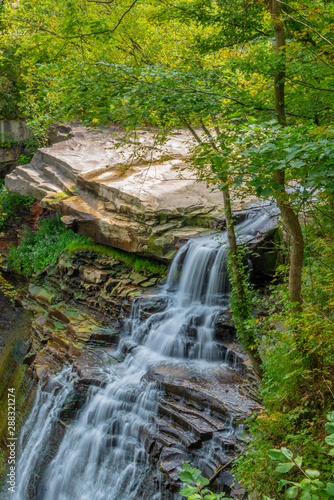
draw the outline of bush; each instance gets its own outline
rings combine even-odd
[[[28,277],[56,261],[62,251],[67,250],[70,255],[76,252],[85,251],[105,255],[124,263],[138,272],[141,271],[151,274],[164,275],[167,270],[166,266],[150,260],[138,257],[132,254],[106,246],[94,244],[91,239],[85,236],[79,235],[67,229],[61,221],[60,214],[40,222],[37,233],[30,230],[27,226],[24,230],[23,236],[18,247],[11,245],[7,259],[8,266],[15,271]]]
[[[7,259],[8,266],[17,272],[28,277],[56,261],[60,253],[73,241],[78,241],[83,244],[90,240],[86,237],[75,233],[66,229],[64,225],[61,221],[60,216],[56,215],[40,223],[37,232],[32,232],[30,228],[26,227],[20,243],[18,247],[12,246],[10,247]]]
[[[287,447],[297,456],[303,456],[311,469],[318,470],[324,481],[328,481],[332,473],[332,466],[323,443],[323,430],[327,413],[333,410],[334,376],[334,240],[332,232],[332,220],[329,226],[323,216],[321,229],[310,222],[304,231],[307,244],[303,274],[303,310],[299,313],[293,313],[289,300],[288,285],[284,283],[270,286],[271,295],[262,305],[266,311],[263,317],[255,317],[248,325],[258,332],[259,350],[262,360],[263,379],[260,390],[265,410],[248,422],[250,439],[247,452],[238,459],[235,469],[238,478],[247,487],[270,496],[281,497],[275,488],[279,477],[273,463],[268,460],[268,451],[273,448]]]

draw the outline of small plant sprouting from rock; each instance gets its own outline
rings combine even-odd
[[[219,500],[223,498],[226,500],[231,500],[226,497],[224,491],[223,493],[215,494],[211,491],[205,488],[210,482],[207,478],[201,476],[202,471],[196,468],[192,468],[188,463],[184,463],[182,467],[183,467],[183,471],[179,472],[179,477],[182,482],[187,483],[180,492],[181,495],[189,500]]]

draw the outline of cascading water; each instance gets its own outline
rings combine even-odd
[[[142,482],[149,469],[148,459],[144,446],[145,434],[155,426],[159,389],[155,383],[148,380],[147,373],[154,367],[168,365],[171,370],[190,365],[201,371],[207,371],[226,361],[226,351],[219,349],[214,337],[214,327],[217,316],[223,308],[227,309],[229,286],[226,265],[227,241],[226,232],[215,235],[191,240],[180,249],[173,262],[167,282],[157,297],[163,305],[163,310],[152,315],[146,320],[141,320],[141,304],[139,299],[133,306],[126,334],[136,346],[121,364],[106,367],[110,376],[110,381],[105,388],[92,388],[77,421],[68,428],[56,453],[39,483],[34,497],[27,496],[28,487],[38,468],[38,462],[51,432],[52,420],[57,417],[57,412],[73,384],[71,377],[60,374],[55,380],[63,383],[62,389],[47,394],[39,389],[35,404],[22,432],[21,443],[22,452],[19,460],[17,477],[19,482],[16,495],[11,495],[12,500],[24,500],[31,498],[42,500],[128,500],[135,499]],[[250,241],[268,219],[268,214],[256,214],[237,226],[240,240]],[[119,348],[120,353],[127,341],[122,341]]]
[[[29,417],[26,422],[20,436],[20,458],[17,467],[17,476],[19,479],[15,493],[10,495],[11,498],[22,499],[29,498],[28,487],[38,480],[41,465],[45,457],[43,456],[46,450],[46,446],[51,437],[59,417],[59,411],[73,388],[74,376],[70,367],[66,367],[62,372],[49,381],[46,387],[42,390],[40,385],[38,386],[34,404]]]

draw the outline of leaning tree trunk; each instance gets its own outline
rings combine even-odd
[[[293,311],[296,312],[300,311],[302,307],[302,295],[301,291],[302,285],[302,271],[304,251],[304,241],[298,215],[288,202],[289,196],[285,188],[285,174],[283,170],[279,170],[274,175],[274,180],[283,188],[276,197],[277,203],[281,213],[283,221],[291,237],[292,248],[290,261],[289,284],[290,301],[294,304]],[[284,55],[285,47],[285,33],[284,24],[281,16],[280,3],[276,0],[269,0],[274,32],[275,36],[276,50],[279,62],[275,76],[275,111],[278,122],[283,126],[286,126],[285,97],[285,59]]]
[[[229,246],[229,253],[232,275],[232,286],[236,293],[237,299],[241,306],[239,312],[240,318],[235,316],[235,313],[232,311],[234,322],[237,323],[239,319],[243,320],[247,320],[246,308],[247,306],[247,294],[243,277],[243,273],[240,264],[238,256],[238,248],[234,225],[230,193],[229,188],[223,189],[223,202],[226,221],[226,228]],[[240,339],[243,346],[247,351],[252,362],[255,370],[258,375],[261,373],[259,368],[261,360],[256,347],[251,351],[250,346],[256,346],[256,340],[254,335],[251,339]],[[201,119],[201,126],[204,133],[208,138],[211,145],[218,154],[219,149],[214,138],[212,137],[211,132]],[[183,122],[199,145],[203,142],[193,127],[183,118]],[[227,181],[227,176],[222,172],[219,177],[225,185]],[[242,306],[245,306],[243,315]],[[217,136],[221,134],[217,130]]]

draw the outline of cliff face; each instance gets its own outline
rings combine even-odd
[[[222,192],[207,187],[206,183],[196,181],[194,173],[188,170],[185,162],[190,138],[184,133],[177,133],[163,146],[155,145],[156,135],[154,131],[146,130],[139,131],[135,142],[126,140],[125,133],[115,127],[93,131],[78,126],[73,128],[73,137],[69,140],[37,151],[29,165],[19,166],[6,179],[6,186],[12,191],[27,195],[42,201],[42,206],[50,208],[63,215],[63,220],[69,228],[91,237],[97,242],[139,254],[157,258],[167,261],[171,259],[175,245],[180,238],[198,236],[216,228],[219,220],[222,216]],[[255,199],[234,204],[234,210],[240,210]]]

